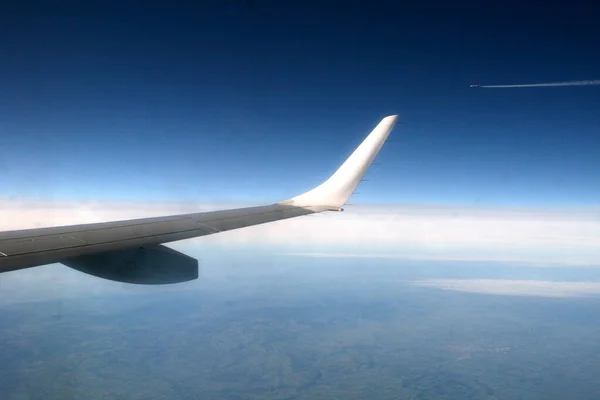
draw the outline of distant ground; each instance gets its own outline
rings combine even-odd
[[[43,301],[2,305],[0,312],[0,388],[1,399],[207,399],[246,400],[296,399],[598,399],[600,394],[600,299],[594,297],[561,299],[464,293],[406,284],[407,275],[471,275],[498,275],[491,266],[454,268],[455,274],[448,272],[446,264],[403,265],[401,261],[327,261],[311,259],[296,259],[263,269],[238,266],[212,274],[209,268],[201,282],[187,290],[130,292],[75,299],[68,297]],[[538,268],[521,274],[542,274]]]

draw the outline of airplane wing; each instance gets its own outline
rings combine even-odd
[[[188,281],[198,278],[198,260],[162,245],[171,242],[325,211],[342,211],[342,207],[354,191],[381,148],[399,118],[396,114],[383,119],[333,175],[316,188],[287,200],[269,205],[217,211],[89,224],[0,232],[0,273],[58,262],[85,273],[106,279],[123,282],[141,284],[164,284]]]

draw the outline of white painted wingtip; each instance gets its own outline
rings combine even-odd
[[[346,203],[357,187],[368,169],[374,160],[399,118],[399,115],[392,115],[382,119],[381,121],[350,156],[330,178],[317,187],[309,191],[281,203],[293,205],[301,207],[315,207],[324,208],[337,211],[342,211],[341,207]]]

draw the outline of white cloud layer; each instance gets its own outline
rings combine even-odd
[[[478,208],[443,206],[355,206],[342,213],[325,213],[271,223],[189,240],[184,245],[200,244],[204,247],[259,246],[268,246],[270,251],[307,252],[315,256],[378,256],[436,260],[478,260],[595,266],[600,264],[600,210],[592,209],[557,210],[501,208]],[[115,220],[202,211],[243,206],[181,203],[87,202],[53,202],[0,200],[0,230],[8,230]]]
[[[521,280],[462,279],[431,279],[433,280],[415,281],[409,283],[419,286],[432,287],[448,290],[475,293],[500,295],[521,296],[555,297],[555,298],[600,296],[600,282],[575,282],[553,281]]]

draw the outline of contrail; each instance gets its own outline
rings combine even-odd
[[[547,83],[527,84],[505,85],[482,85],[478,87],[485,88],[510,88],[533,87],[544,87],[567,86],[581,86],[596,85],[600,85],[600,80],[589,80],[585,81],[573,81],[565,82]]]

